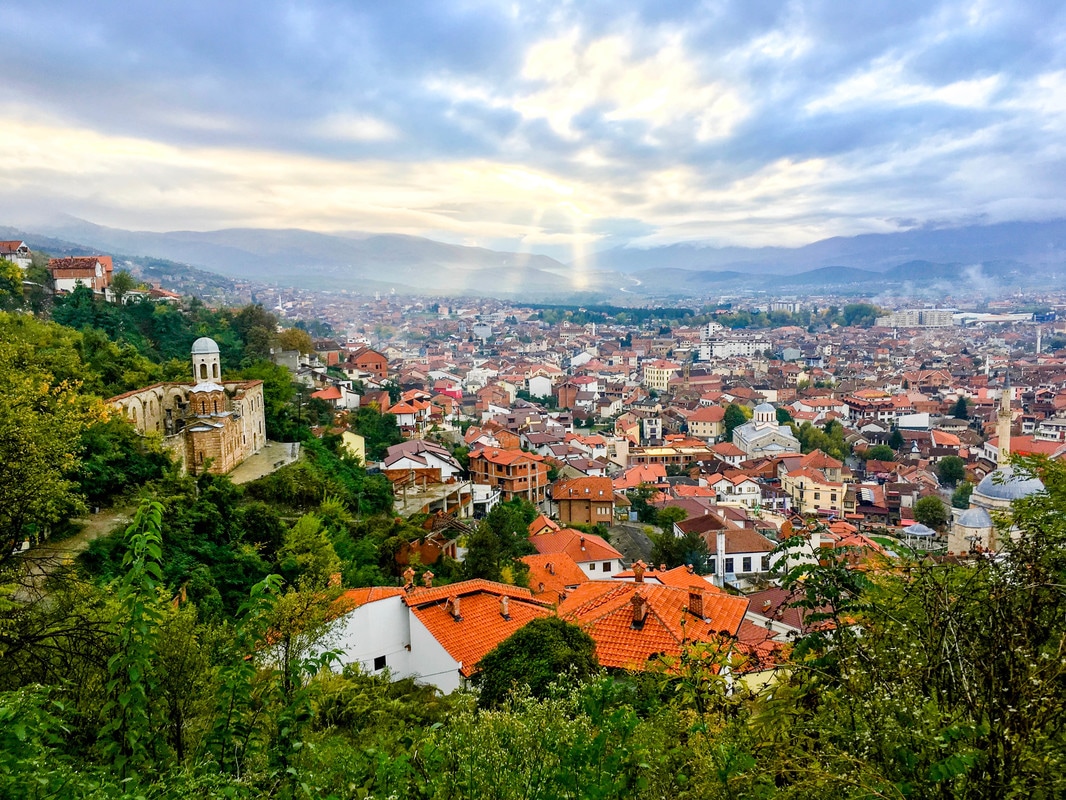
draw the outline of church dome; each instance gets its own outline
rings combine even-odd
[[[191,351],[192,355],[200,355],[217,354],[220,352],[219,347],[214,340],[208,337],[200,337],[193,343]]]
[[[754,414],[768,414],[772,416],[776,416],[776,410],[774,406],[768,402],[764,402],[755,407]]]
[[[1016,475],[1011,465],[1006,465],[983,477],[973,493],[993,500],[1012,501],[1043,491],[1045,487],[1040,478]]]

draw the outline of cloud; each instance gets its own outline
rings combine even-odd
[[[387,3],[167,0],[140,6],[111,1],[15,0],[0,10],[6,37],[0,96],[7,113],[0,139],[0,194],[8,205],[44,205],[111,224],[162,229],[229,224],[394,231],[544,250],[564,258],[567,245],[586,252],[623,241],[797,244],[823,236],[895,229],[899,222],[1029,219],[1066,215],[1064,134],[1066,130],[1066,9],[1054,2],[872,0],[843,8],[830,0],[686,2],[622,0],[554,3],[403,0]]]

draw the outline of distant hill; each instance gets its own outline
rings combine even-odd
[[[548,256],[512,253],[447,244],[413,236],[389,235],[329,234],[300,230],[233,229],[213,231],[136,232],[100,226],[73,217],[34,227],[47,234],[83,242],[101,250],[155,256],[187,263],[236,279],[320,289],[368,289],[368,281],[376,288],[448,293],[562,292],[570,288],[560,285],[560,278],[569,274],[568,267]]]
[[[1044,222],[1016,222],[941,229],[917,229],[891,233],[828,238],[797,248],[766,247],[762,248],[718,247],[699,244],[677,244],[650,248],[620,247],[598,253],[596,258],[598,269],[633,272],[656,268],[675,268],[701,270],[731,270],[757,274],[792,274],[835,265],[843,265],[875,271],[886,271],[899,264],[924,260],[937,263],[972,264],[1003,261],[1024,263],[1041,268],[1062,268],[1066,261],[1066,219]]]
[[[1040,223],[1017,223],[831,238],[797,248],[723,248],[687,243],[645,249],[622,247],[597,253],[593,270],[578,271],[544,255],[515,253],[448,244],[413,236],[236,228],[212,231],[135,232],[101,226],[68,216],[34,226],[35,246],[63,255],[91,250],[178,262],[234,280],[318,290],[395,291],[405,294],[483,295],[534,301],[573,300],[578,294],[588,302],[643,302],[657,298],[683,298],[754,289],[795,293],[828,290],[867,295],[902,288],[937,293],[956,287],[992,292],[1023,287],[1056,287],[1066,284],[1066,219]]]

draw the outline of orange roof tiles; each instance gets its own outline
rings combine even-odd
[[[519,560],[529,566],[529,585],[535,597],[551,602],[558,602],[562,596],[566,594],[570,588],[575,587],[590,580],[585,573],[567,553],[524,555]]]
[[[556,531],[541,534],[531,537],[530,541],[540,554],[566,553],[577,563],[622,559],[622,554],[602,538],[594,534],[587,534],[574,529],[567,528]]]
[[[642,671],[651,660],[660,655],[678,656],[689,642],[715,642],[722,635],[735,636],[749,604],[745,598],[702,591],[703,618],[689,611],[690,593],[687,589],[625,582],[594,581],[580,585],[560,604],[559,615],[583,628],[594,639],[600,665]],[[634,627],[632,599],[637,593],[646,601],[646,612],[642,626]]]
[[[455,661],[460,662],[460,673],[468,677],[477,672],[477,666],[483,657],[519,629],[535,619],[553,615],[551,609],[530,596],[527,589],[524,594],[508,591],[516,588],[481,580],[486,586],[473,591],[467,590],[457,594],[455,590],[463,584],[440,587],[441,593],[432,602],[420,601],[412,607],[412,613]],[[460,597],[458,619],[453,614],[447,600],[454,595]],[[503,615],[501,597],[508,597],[507,616]],[[437,592],[436,588],[422,591],[426,595]],[[466,580],[465,584],[476,583]]]

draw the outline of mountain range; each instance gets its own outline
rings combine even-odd
[[[595,269],[580,270],[545,255],[516,253],[449,244],[414,236],[352,232],[322,233],[303,230],[234,228],[212,231],[144,232],[105,227],[67,215],[31,226],[34,232],[21,234],[32,247],[47,250],[60,241],[111,254],[169,259],[238,280],[316,290],[393,291],[403,294],[487,295],[531,300],[594,299],[638,302],[654,298],[708,296],[751,289],[794,294],[830,290],[868,294],[898,290],[933,293],[970,288],[989,290],[1027,286],[1059,286],[1066,282],[1066,220],[916,230],[825,239],[802,247],[720,247],[688,243],[646,248],[618,247],[595,254]]]

